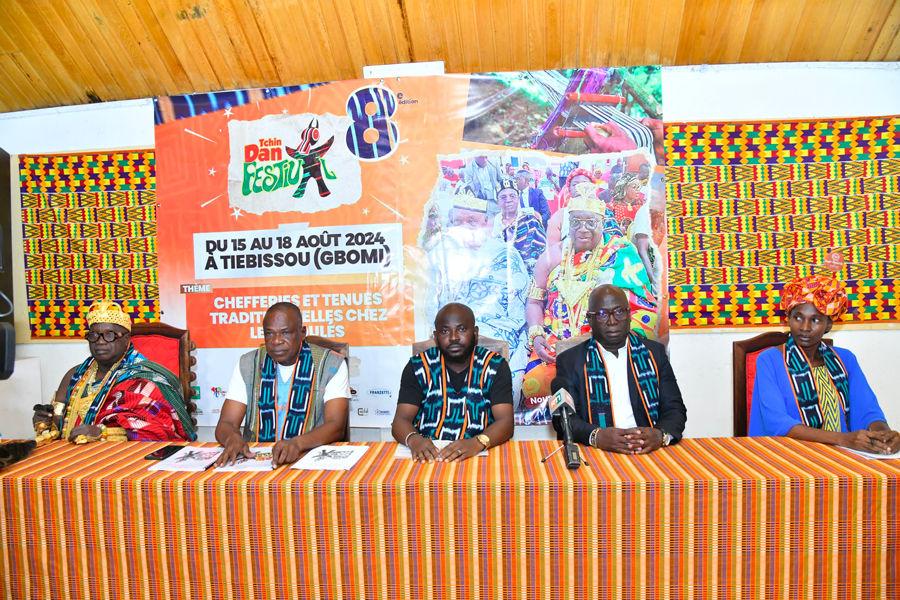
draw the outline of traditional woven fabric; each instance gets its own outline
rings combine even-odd
[[[900,275],[900,117],[789,123],[745,123],[667,124],[667,187],[669,315],[671,327],[751,326],[781,323],[780,315],[769,314],[769,305],[788,281],[798,277],[830,273],[823,267],[827,255],[836,250],[844,256],[845,266],[836,276],[845,282],[851,301],[844,322],[898,321],[895,283]]]
[[[540,459],[558,446],[557,442],[511,442],[489,450],[489,456],[457,463],[417,464],[393,458],[397,444],[374,443],[351,471],[302,471],[282,469],[266,473],[149,473],[143,456],[164,444],[96,443],[80,448],[59,441],[38,449],[32,457],[0,471],[0,559],[0,597],[9,598],[98,599],[226,599],[249,598],[405,599],[482,598],[486,600],[673,598],[859,599],[900,597],[898,576],[900,471],[897,461],[868,461],[839,448],[782,438],[690,439],[642,457],[581,449],[590,466],[569,472],[560,453],[541,465]]]
[[[780,307],[783,283],[749,283],[751,284],[674,285],[670,287],[670,301],[671,326],[676,327],[711,327],[784,325],[784,314]],[[841,322],[881,322],[900,321],[900,272],[895,279],[859,279],[848,282],[847,289],[850,307]],[[786,271],[782,279],[787,279],[808,274],[812,269],[806,268]],[[752,269],[761,276],[744,279],[760,282],[770,277],[770,268]]]
[[[786,368],[789,375],[801,418],[806,426],[823,429],[824,419],[818,391],[810,364],[805,354],[790,336],[782,349]],[[847,421],[848,432],[850,431],[848,414],[850,409],[849,400],[850,395],[848,374],[841,360],[831,347],[821,342],[819,350],[834,386],[840,399],[841,411]]]
[[[605,428],[615,426],[606,367],[597,341],[593,339],[589,345],[585,367],[585,376],[590,412],[590,422]],[[651,424],[655,426],[658,416],[659,376],[654,359],[637,334],[630,332],[628,338],[628,365],[633,374],[638,385],[642,403]]]
[[[707,166],[806,163],[819,163],[900,158],[900,116],[788,122],[710,123],[665,123],[665,143],[668,165],[676,167],[699,165]]]
[[[814,367],[812,370],[819,397],[819,402],[823,418],[823,430],[837,432],[841,432],[840,417],[841,413],[840,406],[840,399],[827,367],[824,366],[820,367]]]
[[[543,224],[538,216],[533,212],[527,212],[520,209],[516,219],[503,229],[501,216],[495,217],[494,236],[506,242],[511,243],[521,257],[529,272],[533,271],[535,264],[546,248],[546,236]]]
[[[844,283],[836,278],[823,275],[813,275],[807,277],[795,279],[785,285],[782,292],[781,308],[787,316],[793,308],[801,304],[810,303],[821,313],[838,321],[846,311],[848,299]]]
[[[196,437],[193,423],[185,404],[181,382],[174,374],[160,365],[148,360],[130,344],[119,363],[108,374],[93,399],[82,422],[90,425],[103,422],[105,417],[111,417],[110,421],[116,421],[115,412],[123,412],[107,406],[107,400],[113,390],[124,384],[129,385],[137,381],[151,382],[158,390],[162,398],[175,413],[186,438],[192,440]],[[78,366],[69,381],[65,401],[66,406],[73,401],[73,395],[96,360],[91,356]],[[139,431],[142,427],[151,427],[150,423],[134,420],[128,423],[130,429],[137,433],[128,433],[134,439],[141,439]],[[155,412],[161,409],[157,405],[148,408],[144,405],[143,410]],[[76,422],[72,421],[65,429],[70,430]]]
[[[425,396],[416,419],[417,430],[426,438],[444,440],[469,439],[481,433],[493,422],[490,399],[486,394],[490,392],[497,369],[503,359],[500,355],[477,345],[471,359],[465,388],[457,391],[450,383],[443,356],[439,348],[435,346],[411,359],[415,376]]]
[[[277,378],[279,377],[277,363],[266,353],[260,353],[264,357],[260,366],[260,383],[258,399],[258,422],[256,442],[273,442],[294,437],[310,430],[315,426],[315,400],[311,402],[314,376],[314,362],[309,344],[304,340],[294,368],[289,397],[286,402],[287,412],[281,431],[277,431]]]
[[[116,300],[134,322],[158,321],[160,315],[156,246],[155,156],[153,150],[98,154],[53,156],[20,156],[19,168],[23,226],[26,288],[32,339],[79,337],[88,329],[81,312],[95,300]]]

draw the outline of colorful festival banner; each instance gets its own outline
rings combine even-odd
[[[189,329],[199,348],[200,425],[214,425],[239,356],[262,343],[262,317],[269,305],[283,300],[300,306],[309,332],[351,344],[352,425],[389,426],[397,399],[400,375],[415,341],[430,337],[436,311],[449,302],[463,302],[475,311],[479,334],[509,343],[518,424],[547,423],[545,399],[554,368],[553,342],[589,331],[585,315],[588,295],[597,285],[611,282],[626,289],[634,312],[633,329],[653,339],[667,339],[665,199],[661,88],[658,66],[349,81],[291,90],[261,90],[157,99],[158,217],[162,321]]]

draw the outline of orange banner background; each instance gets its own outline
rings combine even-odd
[[[262,321],[266,309],[276,302],[287,301],[298,305],[303,313],[303,321],[309,335],[318,335],[355,346],[395,345],[401,339],[406,345],[412,341],[412,326],[404,327],[404,323],[412,323],[412,303],[402,301],[400,289],[395,279],[391,284],[372,286],[365,284],[235,288],[224,288],[201,294],[186,294],[187,317],[189,321],[201,325],[192,331],[193,339],[201,348],[248,348],[264,343]]]

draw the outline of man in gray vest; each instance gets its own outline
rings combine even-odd
[[[343,357],[333,351],[307,343],[301,312],[297,306],[286,302],[273,305],[267,311],[263,320],[265,345],[242,356],[234,371],[216,429],[216,439],[225,448],[216,465],[234,464],[238,456],[254,457],[247,442],[274,442],[272,467],[295,462],[302,452],[343,439],[346,426],[350,394],[348,369]],[[240,427],[242,420],[244,425],[242,434]]]

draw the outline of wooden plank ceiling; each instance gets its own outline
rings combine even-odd
[[[900,0],[191,0],[0,0],[0,112],[102,101],[360,78],[363,65],[416,61],[445,60],[447,72],[477,72],[652,64],[672,65],[796,61],[900,61]]]

